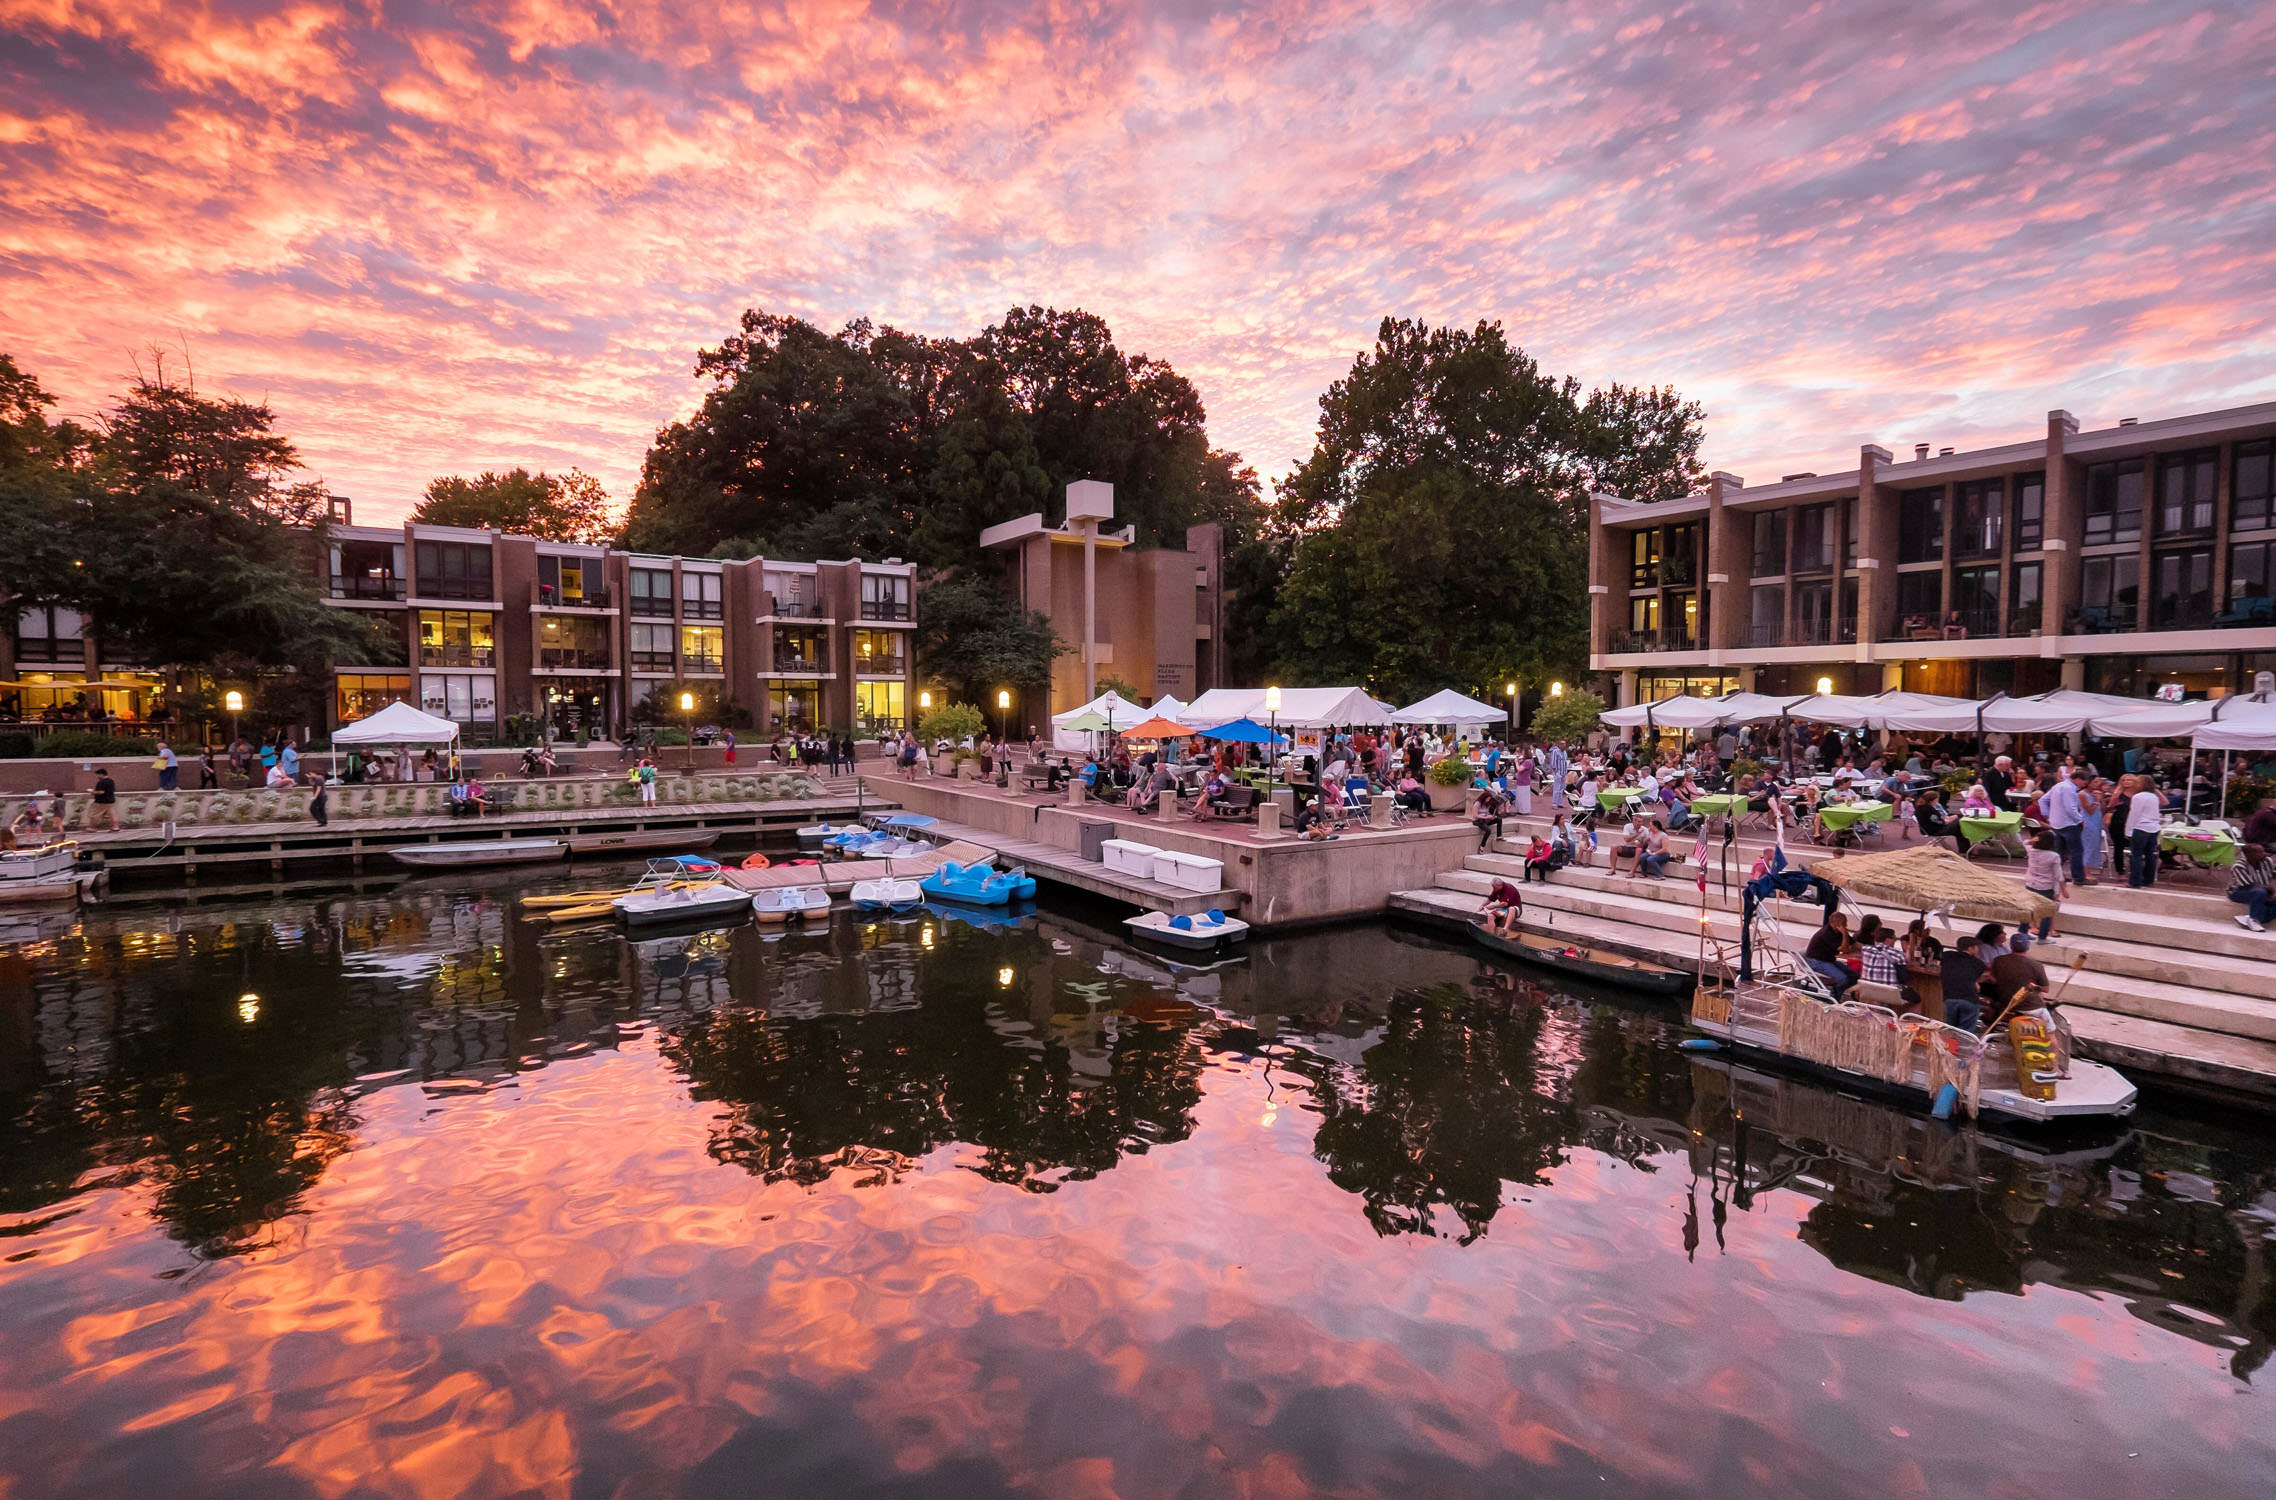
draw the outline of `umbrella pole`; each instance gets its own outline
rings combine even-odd
[[[2231,759],[2232,751],[2224,749],[2222,782],[2220,790],[2219,807],[2219,818],[2226,819],[2226,797],[2230,779]],[[2192,747],[2192,766],[2194,769],[2194,747]]]

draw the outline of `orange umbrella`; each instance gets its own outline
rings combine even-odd
[[[1192,737],[1198,732],[1159,715],[1120,733],[1122,737],[1146,740],[1159,740]]]

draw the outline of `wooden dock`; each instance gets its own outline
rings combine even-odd
[[[1141,879],[1082,858],[1077,852],[1036,841],[1013,838],[943,819],[924,830],[938,839],[966,841],[995,850],[997,868],[1022,867],[1036,878],[1170,915],[1195,915],[1215,909],[1232,913],[1245,899],[1245,893],[1229,887],[1204,894],[1150,879]]]

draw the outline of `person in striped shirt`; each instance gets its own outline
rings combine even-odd
[[[2260,843],[2247,843],[2230,872],[2227,887],[2228,900],[2246,906],[2246,911],[2235,916],[2236,923],[2252,932],[2263,932],[2276,906],[2276,861]]]

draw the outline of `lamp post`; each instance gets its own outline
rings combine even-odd
[[[999,689],[997,696],[997,705],[999,713],[999,744],[996,758],[997,782],[998,786],[1008,788],[1008,712],[1011,701],[1011,695],[1008,689]]]
[[[1504,685],[1509,704],[1509,723],[1505,742],[1514,747],[1517,737],[1518,685],[1514,679]]]
[[[1550,692],[1552,697],[1559,697],[1563,696],[1565,689],[1564,684],[1560,681],[1553,681],[1551,685]]]
[[[1267,764],[1267,802],[1271,800],[1275,785],[1275,777],[1277,766],[1277,716],[1282,704],[1281,689],[1276,685],[1270,685],[1265,690],[1265,705],[1268,715],[1268,740],[1266,748]]]
[[[691,691],[683,691],[679,696],[679,704],[683,717],[683,731],[686,737],[687,765],[692,776],[695,768],[694,745],[692,733],[692,718],[696,699]]]
[[[231,690],[225,694],[224,700],[225,706],[231,717],[231,746],[232,752],[239,738],[239,718],[244,702],[242,692]]]

